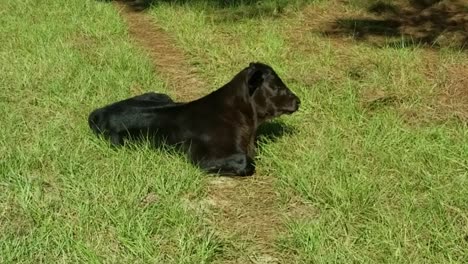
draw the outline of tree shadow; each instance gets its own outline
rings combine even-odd
[[[396,37],[405,39],[402,44],[400,39],[394,42],[390,42],[390,46],[399,47],[422,45],[437,48],[448,46],[464,49],[468,48],[468,5],[462,3],[458,1],[440,0],[408,0],[405,4],[399,5],[393,3],[391,4],[379,1],[372,4],[366,11],[373,16],[370,18],[350,18],[338,19],[331,23],[323,33],[329,36],[352,36],[354,39],[362,41],[371,41],[370,37],[382,37],[389,38]],[[381,41],[377,40],[377,45]]]
[[[244,19],[250,19],[260,17],[276,17],[283,13],[285,7],[292,4],[291,1],[279,0],[260,1],[256,0],[99,0],[97,1],[112,2],[120,2],[128,6],[132,10],[136,12],[144,11],[155,5],[162,3],[168,3],[181,5],[202,6],[211,8],[216,11],[215,21],[226,22],[238,21]],[[306,0],[301,1],[295,1],[294,5],[307,2]]]

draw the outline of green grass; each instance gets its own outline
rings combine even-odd
[[[149,60],[130,42],[125,25],[112,6],[94,1],[38,1],[4,1],[0,4],[1,18],[0,86],[2,91],[0,102],[2,129],[0,140],[0,263],[37,262],[57,263],[84,262],[133,263],[138,262],[203,263],[212,258],[218,246],[212,232],[195,212],[188,207],[185,198],[202,196],[204,176],[180,157],[163,151],[122,149],[114,151],[103,141],[91,134],[87,124],[87,116],[93,108],[134,95],[130,87],[138,87],[143,91],[166,91],[163,83],[155,77]],[[150,203],[140,202],[151,196]]]
[[[299,263],[449,263],[464,263],[468,258],[467,226],[468,222],[468,129],[465,123],[451,120],[422,122],[410,120],[403,114],[407,111],[423,111],[429,107],[427,98],[435,95],[443,86],[427,79],[423,71],[423,56],[426,51],[416,48],[397,47],[379,48],[364,44],[337,45],[320,35],[304,33],[302,41],[309,45],[303,49],[298,49],[288,35],[294,25],[298,24],[296,11],[290,11],[280,18],[267,16],[223,22],[223,15],[229,11],[203,8],[196,5],[159,5],[152,11],[154,18],[176,37],[181,48],[185,49],[214,87],[228,80],[234,72],[250,61],[260,60],[271,64],[303,100],[301,112],[281,119],[296,131],[275,141],[262,144],[258,165],[260,172],[278,179],[277,190],[282,194],[285,201],[299,197],[316,212],[305,218],[289,219],[288,226],[289,233],[279,239],[278,246],[287,254],[294,252]],[[398,102],[370,109],[363,104],[366,94],[396,95]],[[437,67],[441,71],[452,63],[453,57],[466,58],[463,54],[452,52],[438,54],[443,63]]]
[[[199,1],[195,4],[159,4],[150,10],[150,15],[175,38],[179,47],[185,50],[211,90],[220,86],[251,61],[261,61],[271,64],[303,102],[299,113],[279,119],[294,130],[272,141],[262,140],[257,163],[258,173],[269,175],[277,180],[276,188],[285,204],[290,200],[301,200],[308,208],[302,216],[284,218],[288,233],[278,235],[277,249],[296,263],[465,263],[468,257],[468,128],[465,122],[454,119],[432,119],[423,114],[431,109],[430,100],[445,84],[427,78],[424,71],[424,50],[415,47],[399,48],[379,48],[363,43],[339,43],[309,31],[302,34],[300,44],[290,36],[300,22],[301,12],[297,5],[278,4],[283,10],[279,13],[274,4],[260,12],[247,5],[220,8]],[[207,263],[219,257],[225,242],[216,236],[203,211],[194,210],[188,201],[204,198],[206,176],[194,168],[178,155],[148,148],[114,150],[90,133],[86,119],[92,109],[143,91],[172,92],[154,73],[150,60],[132,43],[123,22],[112,5],[95,1],[24,1],[7,0],[0,3],[0,73],[0,112],[2,127],[0,138],[0,263],[71,262],[142,263]],[[446,69],[467,62],[466,54],[444,49],[434,55],[441,60],[436,72],[440,80],[446,80]],[[366,101],[376,95],[395,96],[398,100],[368,108]],[[421,113],[412,118],[407,112]]]

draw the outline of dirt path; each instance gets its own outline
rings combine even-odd
[[[209,181],[206,200],[202,201],[208,208],[212,224],[221,239],[225,241],[226,245],[221,254],[215,262],[220,263],[285,263],[281,258],[281,254],[275,249],[275,239],[282,228],[279,197],[275,191],[274,184],[274,178],[260,175],[243,179],[222,177],[210,178]],[[207,91],[206,86],[196,75],[196,71],[188,64],[184,53],[176,47],[170,36],[156,25],[149,16],[144,13],[135,13],[121,3],[116,2],[116,7],[129,26],[129,33],[135,40],[148,54],[152,58],[157,72],[174,92],[176,100],[187,101],[204,95]]]
[[[201,80],[197,79],[194,68],[189,65],[183,52],[174,45],[174,42],[168,34],[156,25],[149,16],[141,12],[135,12],[120,2],[114,2],[116,7],[128,25],[129,33],[139,45],[148,53],[154,64],[157,72],[174,92],[175,99],[186,101],[195,99],[205,94],[206,90],[206,86]]]

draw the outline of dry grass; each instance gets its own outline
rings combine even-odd
[[[444,68],[444,71],[437,74],[437,79],[432,80],[439,85],[439,91],[433,102],[434,106],[434,116],[444,119],[451,118],[456,118],[465,122],[468,122],[468,63],[455,63]]]
[[[278,193],[276,193],[274,186],[274,180],[272,177],[257,175],[254,177],[240,180],[232,179],[219,179],[210,181],[210,185],[208,189],[209,194],[206,201],[213,209],[213,223],[221,236],[231,243],[232,248],[220,257],[225,261],[235,261],[236,263],[243,262],[247,262],[251,259],[268,258],[274,259],[280,263],[284,263],[283,256],[277,252],[275,244],[278,234],[285,232],[281,216],[282,209]]]

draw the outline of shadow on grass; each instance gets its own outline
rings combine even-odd
[[[330,36],[339,35],[350,35],[357,40],[366,41],[372,36],[395,37],[403,37],[403,41],[399,40],[386,45],[397,47],[405,47],[417,45],[429,46],[434,48],[438,48],[447,46],[464,49],[468,49],[468,5],[460,1],[438,0],[409,0],[400,5],[376,1],[368,7],[367,12],[373,15],[372,18],[344,18],[336,19],[323,33]]]
[[[208,7],[216,10],[216,15],[215,19],[221,22],[230,22],[245,19],[253,19],[259,17],[275,17],[283,13],[285,7],[289,5],[299,6],[304,3],[311,2],[311,0],[298,0],[294,1],[280,0],[268,0],[264,1],[252,0],[99,0],[97,1],[110,2],[114,1],[123,3],[128,6],[133,10],[137,12],[143,11],[154,5],[162,3],[168,3],[180,5],[187,5],[195,7]]]
[[[295,130],[292,126],[288,125],[281,121],[269,121],[271,122],[262,123],[257,130],[256,143],[258,146],[258,143],[263,143],[262,144],[270,142],[274,142],[278,139],[285,135],[293,134]]]

